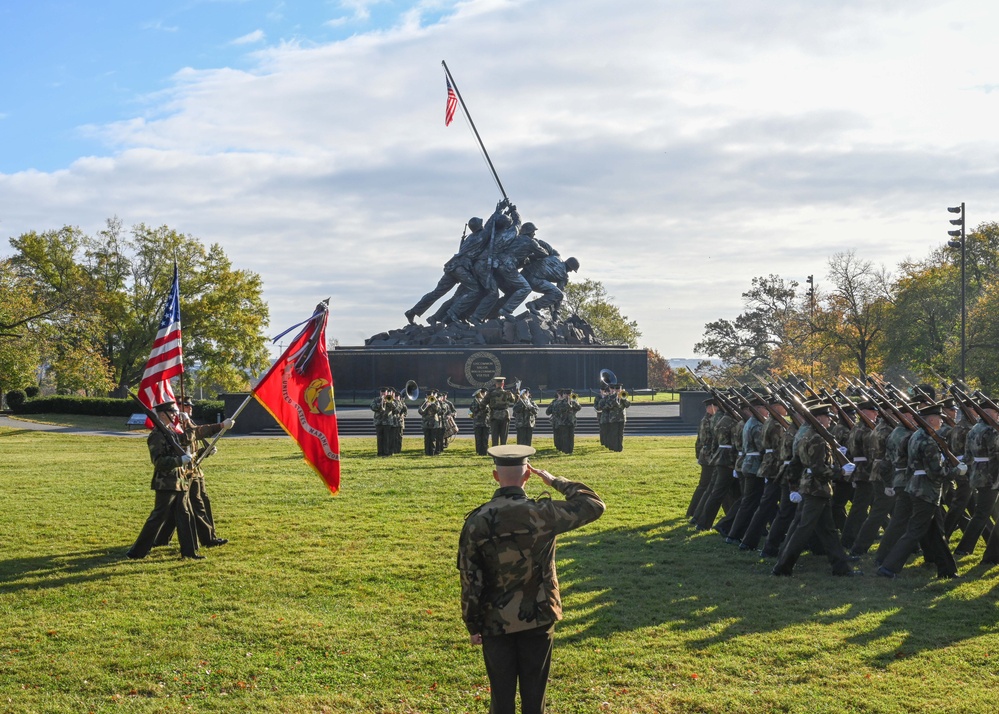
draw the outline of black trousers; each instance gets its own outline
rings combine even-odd
[[[598,421],[599,435],[599,439],[601,446],[607,447],[608,443],[608,422],[604,421]]]
[[[604,445],[609,449],[618,452],[623,451],[623,443],[625,422],[622,421],[618,422],[609,422],[607,425],[607,441]]]
[[[938,576],[944,577],[951,576],[957,573],[956,563],[944,539],[941,520],[938,516],[938,505],[911,496],[910,514],[905,531],[883,560],[882,567],[894,573],[900,572],[905,565],[908,558],[916,549],[917,545],[922,545],[925,560],[937,564]]]
[[[435,448],[436,446],[436,430],[431,427],[423,427],[424,445],[424,453],[431,456],[436,454]]]
[[[553,646],[554,626],[550,625],[507,635],[483,636],[483,654],[491,690],[490,714],[516,714],[515,697],[519,681],[522,714],[543,714]]]
[[[525,426],[523,427],[517,427],[517,444],[531,446],[533,437],[533,427],[529,426]]]
[[[797,513],[798,505],[790,501],[790,487],[786,479],[781,478],[780,483],[780,499],[777,514],[772,521],[767,538],[761,550],[761,554],[772,557],[777,555],[784,540]]]
[[[752,474],[743,473],[740,479],[741,497],[739,508],[728,531],[728,537],[741,541],[751,522],[760,503],[765,488],[764,479]]]
[[[768,526],[777,515],[781,492],[781,481],[774,479],[761,479],[765,481],[760,499],[748,525],[741,535],[741,545],[747,548],[755,550]]]
[[[198,544],[210,544],[217,538],[210,500],[205,489],[204,477],[192,479],[189,488],[188,499]],[[168,513],[165,517],[158,533],[153,542],[154,547],[168,545],[176,527],[174,518]]]
[[[724,506],[727,513],[741,493],[738,480],[733,477],[733,466],[713,466],[714,471],[711,485],[705,495],[699,508],[700,512],[698,516],[697,526],[699,530],[706,530],[712,527],[719,510]]]
[[[507,445],[509,430],[509,419],[490,419],[490,426],[491,446],[501,445]]]
[[[986,542],[990,539],[990,534],[986,534],[986,530],[989,525],[991,516],[993,517],[999,491],[987,487],[977,489],[975,495],[975,506],[973,515],[956,549],[961,552],[970,553],[974,552],[979,537],[983,537]]]
[[[947,503],[947,510],[944,527],[945,535],[948,539],[956,529],[961,528],[962,532],[966,529],[970,519],[967,514],[967,510],[973,498],[975,489],[971,485],[966,475],[958,480],[956,488],[951,489]]]
[[[852,548],[863,525],[866,520],[875,497],[875,483],[871,481],[861,481],[855,483],[852,504],[841,531],[841,541],[844,548]]]
[[[197,544],[187,491],[178,491],[156,490],[154,507],[135,542],[128,552],[131,558],[143,558],[148,554],[162,526],[168,519],[172,520],[177,532],[182,556],[190,557],[196,554]]]
[[[376,444],[376,452],[378,456],[386,456],[391,455],[392,451],[391,446],[391,426],[384,424],[375,424]]]
[[[882,537],[875,555],[875,563],[882,564],[895,545],[907,529],[912,512],[913,498],[902,488],[897,489],[895,504],[891,514],[890,522]]]
[[[773,570],[775,574],[790,575],[797,560],[803,550],[808,547],[813,536],[817,539],[832,566],[834,574],[844,574],[851,570],[846,553],[840,544],[838,532],[833,521],[831,499],[808,495],[803,495],[799,510],[798,524],[790,534],[781,551],[778,561]]]
[[[697,486],[692,496],[686,515],[688,519],[694,517],[701,499],[706,491],[710,486],[713,473],[712,467],[702,464],[700,467],[700,478]]]
[[[402,426],[390,426],[390,454],[396,454],[401,453],[402,447],[404,427]]]
[[[489,429],[488,425],[477,425],[473,427],[476,450],[476,454],[480,456],[486,456],[489,445]]]
[[[883,527],[887,525],[897,499],[897,495],[890,496],[885,494],[885,485],[882,480],[877,479],[872,482],[874,486],[874,496],[868,515],[856,536],[850,552],[855,555],[862,555],[868,552]]]
[[[573,453],[574,447],[574,425],[558,426],[553,428],[555,445],[556,449],[564,453],[569,454]]]

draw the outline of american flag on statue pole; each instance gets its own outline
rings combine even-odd
[[[138,395],[143,404],[151,408],[164,402],[176,400],[170,381],[174,377],[184,372],[183,361],[178,270],[175,263],[172,288],[165,304],[164,311],[139,387]],[[147,418],[147,428],[152,427]]]
[[[445,115],[445,126],[449,126],[453,120],[458,103],[458,99],[453,87],[448,77],[446,77],[447,89],[447,99]]]

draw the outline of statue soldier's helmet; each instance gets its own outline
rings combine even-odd
[[[468,220],[467,225],[472,232],[476,232],[482,230],[483,226],[483,220],[479,217],[473,217]]]
[[[502,230],[507,228],[511,226],[512,222],[510,218],[504,214],[500,214],[495,217],[495,225],[497,229]]]
[[[528,222],[523,224],[520,230],[520,234],[533,235],[537,230],[536,226],[532,222]]]
[[[564,261],[564,263],[567,271],[571,271],[575,272],[578,271],[580,265],[578,259],[571,257]]]

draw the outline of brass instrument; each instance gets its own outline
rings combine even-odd
[[[571,400],[578,400],[578,394],[574,392],[570,392],[569,396],[568,394],[568,399]]]
[[[415,401],[419,399],[420,391],[417,382],[412,379],[408,381],[403,389],[398,390],[401,396],[407,401]]]
[[[602,385],[607,386],[614,384],[618,382],[617,378],[614,372],[609,369],[602,369],[599,374],[599,381]]]

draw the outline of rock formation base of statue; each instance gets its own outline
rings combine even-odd
[[[564,320],[554,321],[526,311],[511,318],[497,318],[488,320],[480,325],[470,326],[460,322],[430,326],[414,324],[374,335],[365,341],[365,346],[375,347],[463,346],[496,345],[527,346],[597,346],[601,344],[590,325],[580,317],[573,315]]]

